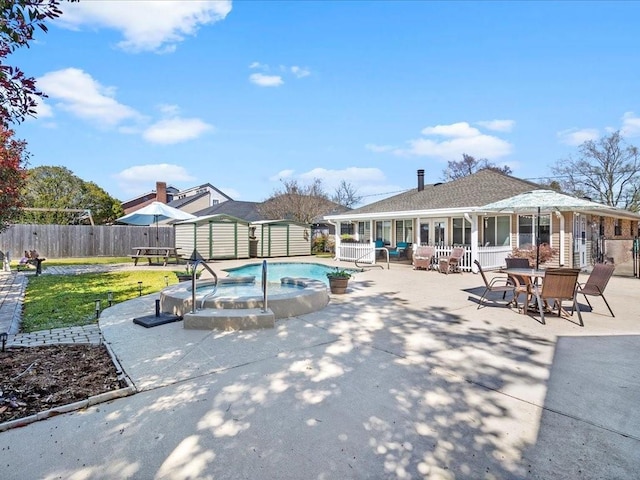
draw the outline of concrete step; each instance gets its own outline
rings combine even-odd
[[[245,330],[269,328],[274,328],[275,324],[275,315],[269,308],[264,312],[261,308],[239,309],[225,309],[205,308],[207,309],[198,310],[194,313],[188,313],[183,316],[183,327],[186,329],[209,330]]]

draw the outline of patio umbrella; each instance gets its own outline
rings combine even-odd
[[[495,202],[486,205],[477,209],[478,212],[497,212],[528,213],[536,215],[536,268],[539,268],[540,236],[540,211],[566,211],[588,213],[598,215],[607,214],[632,218],[637,220],[637,215],[630,212],[587,200],[560,193],[552,190],[545,190],[541,189],[526,192]]]
[[[158,241],[158,222],[165,220],[187,220],[197,218],[193,215],[160,202],[155,201],[150,204],[140,209],[116,219],[116,222],[134,225],[149,225],[156,224],[156,241]]]

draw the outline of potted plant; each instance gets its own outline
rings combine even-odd
[[[202,270],[195,271],[194,263],[188,262],[185,267],[185,270],[179,271],[174,271],[174,273],[177,277],[179,282],[188,281],[192,280],[194,270],[196,274],[196,278],[199,278]]]
[[[331,271],[326,274],[329,280],[329,284],[331,293],[338,294],[345,294],[348,285],[348,281],[351,277],[351,273],[347,270],[337,267]]]

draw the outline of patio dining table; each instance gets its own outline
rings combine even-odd
[[[538,309],[537,305],[528,305],[529,299],[531,293],[531,286],[539,283],[539,279],[544,278],[546,272],[544,269],[524,268],[504,268],[499,271],[506,274],[512,278],[523,278],[528,280],[526,284],[527,288],[526,292],[527,298],[522,310],[522,314],[527,314],[529,309]],[[514,302],[516,302],[516,298],[514,296]]]

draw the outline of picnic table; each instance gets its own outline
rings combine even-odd
[[[133,250],[135,253],[128,256],[134,260],[134,266],[137,266],[139,258],[147,258],[150,266],[153,259],[163,259],[163,266],[166,266],[170,258],[174,258],[177,265],[179,262],[181,257],[178,252],[179,248],[173,247],[165,247],[161,246],[151,247],[134,247]]]

